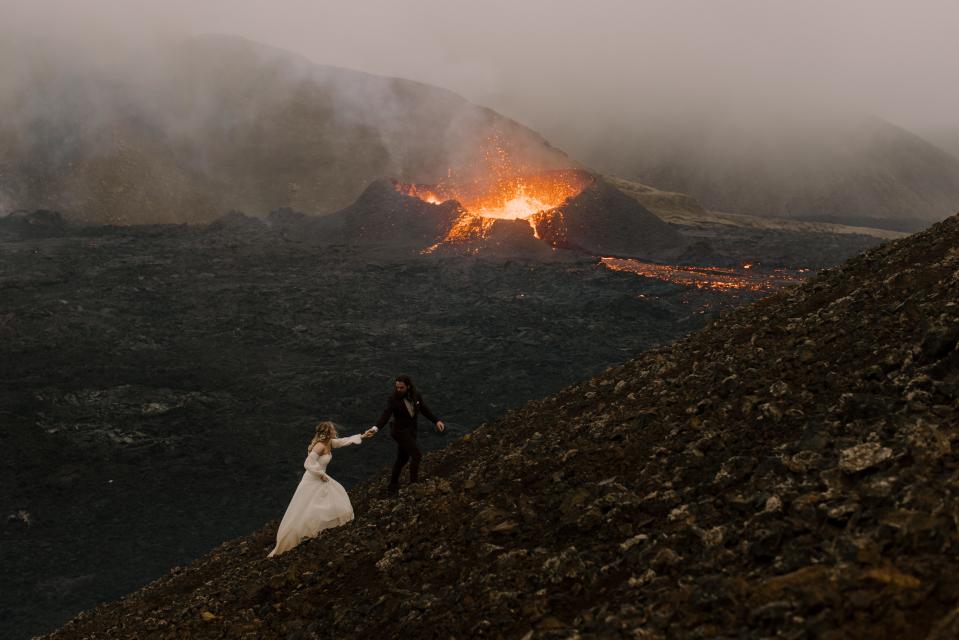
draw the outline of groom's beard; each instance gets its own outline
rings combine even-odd
[[[394,397],[398,400],[406,399],[409,395],[408,391],[401,392],[395,391],[394,393]]]

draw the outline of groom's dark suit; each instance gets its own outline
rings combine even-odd
[[[392,490],[398,486],[400,473],[405,465],[410,461],[410,474],[411,482],[417,482],[419,465],[422,455],[417,443],[417,419],[420,412],[435,424],[439,420],[424,402],[422,396],[418,393],[413,393],[401,398],[392,393],[387,400],[387,405],[376,424],[377,428],[383,428],[392,418],[391,435],[398,445],[397,457],[392,472],[390,486]]]

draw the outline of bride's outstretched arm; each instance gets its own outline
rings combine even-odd
[[[341,438],[335,438],[331,440],[331,447],[335,449],[338,448],[350,445],[358,445],[362,443],[363,438],[362,434],[356,434],[352,436]]]

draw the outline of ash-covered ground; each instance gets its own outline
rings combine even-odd
[[[0,234],[0,378],[0,502],[2,506],[0,637],[21,637],[55,628],[78,611],[118,597],[229,539],[252,531],[281,516],[301,474],[305,448],[316,419],[332,418],[349,434],[367,427],[378,415],[395,373],[410,373],[451,432],[440,437],[421,424],[423,447],[435,450],[487,420],[702,326],[707,317],[758,292],[731,296],[718,290],[689,288],[605,269],[595,258],[572,257],[550,262],[390,256],[374,248],[323,247],[299,243],[278,234],[180,226],[71,229],[40,217]],[[394,443],[385,436],[338,454],[331,473],[349,488],[392,462]]]

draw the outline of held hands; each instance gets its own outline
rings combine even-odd
[[[372,438],[378,431],[378,428],[374,426],[370,428],[360,436],[364,439]]]
[[[445,423],[441,420],[436,422],[436,427],[439,432],[442,433],[445,431]]]

